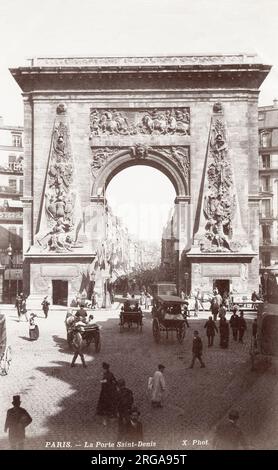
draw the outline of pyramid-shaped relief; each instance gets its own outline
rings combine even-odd
[[[82,219],[80,202],[78,192],[78,188],[75,171],[75,164],[71,148],[69,124],[65,106],[60,104],[57,108],[57,115],[54,122],[49,159],[46,175],[45,186],[42,199],[39,230],[35,238],[35,245],[40,251],[56,253],[68,253],[82,247],[80,240],[80,232],[82,224]]]

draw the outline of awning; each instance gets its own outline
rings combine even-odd
[[[23,201],[17,200],[8,200],[8,203],[9,207],[14,208],[21,208],[23,207],[22,202]]]

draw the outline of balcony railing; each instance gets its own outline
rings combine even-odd
[[[16,220],[23,220],[23,214],[22,210],[21,212],[17,211],[19,212],[4,211],[0,211],[0,220],[5,220],[9,219]]]

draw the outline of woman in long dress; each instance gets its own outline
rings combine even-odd
[[[39,337],[39,328],[35,320],[36,315],[32,313],[31,313],[29,321],[29,337],[31,341],[37,340]]]
[[[104,371],[102,380],[101,381],[101,390],[98,402],[97,409],[97,415],[103,416],[103,424],[107,426],[107,418],[112,417],[116,415],[117,399],[117,387],[116,389],[117,382],[114,376],[110,371],[110,365],[104,362],[103,362],[102,366]]]

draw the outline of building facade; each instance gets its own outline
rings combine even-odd
[[[10,70],[23,92],[25,114],[24,173],[24,269],[29,301],[40,301],[41,297],[48,294],[54,301],[61,291],[66,302],[80,291],[85,279],[98,276],[101,259],[106,252],[105,190],[112,178],[123,169],[136,165],[147,165],[160,170],[170,179],[176,191],[175,205],[177,213],[177,264],[189,274],[190,289],[212,290],[213,286],[240,293],[255,290],[259,284],[258,159],[258,89],[271,68],[253,55],[235,55],[136,57],[39,58],[31,60],[28,66]],[[179,285],[182,273],[178,272]]]
[[[0,302],[13,302],[17,292],[22,292],[22,275],[23,257],[22,253],[23,233],[23,211],[21,199],[23,195],[23,127],[5,125],[3,118],[0,116],[0,267]]]
[[[263,269],[272,265],[278,264],[278,101],[274,99],[273,106],[268,106],[260,107],[258,116],[259,128],[259,178],[261,202],[260,203],[260,268]]]

